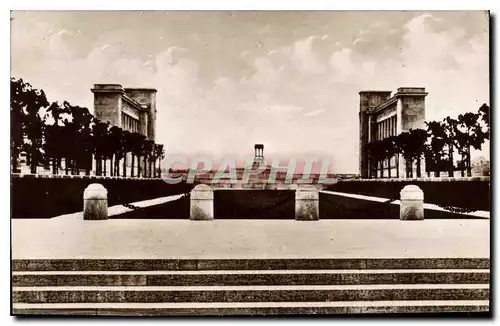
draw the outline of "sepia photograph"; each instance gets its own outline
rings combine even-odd
[[[11,10],[10,17],[10,229],[11,316],[156,316],[384,316],[417,317],[432,316],[491,317],[491,150],[490,130],[492,14],[487,10],[422,11],[252,10]]]

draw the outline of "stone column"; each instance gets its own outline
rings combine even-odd
[[[414,185],[407,185],[401,190],[400,195],[400,220],[424,220],[424,195],[422,190],[418,186]]]
[[[204,184],[200,184],[193,188],[190,194],[190,220],[214,220],[214,192],[209,186]]]
[[[305,185],[300,187],[296,190],[295,197],[295,220],[306,221],[310,221],[319,220],[319,193],[317,189],[313,186],[309,185]]]
[[[94,183],[89,185],[84,191],[84,195],[83,196],[84,200],[83,217],[84,220],[107,220],[108,216],[108,208],[107,191],[102,184]]]

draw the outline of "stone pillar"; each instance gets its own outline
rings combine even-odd
[[[422,190],[418,186],[414,185],[407,185],[401,190],[400,195],[400,220],[424,220],[424,195]]]
[[[190,194],[190,220],[214,220],[214,192],[209,186],[204,184],[200,184],[193,188]]]
[[[310,221],[319,220],[319,193],[317,189],[313,186],[309,185],[305,185],[300,187],[296,190],[295,197],[295,220]]]
[[[84,199],[83,220],[108,220],[108,208],[107,191],[102,184],[94,183],[89,185],[84,191],[83,197]]]

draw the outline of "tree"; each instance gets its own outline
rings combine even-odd
[[[126,168],[127,164],[127,154],[131,151],[131,147],[132,135],[128,130],[124,130],[123,133],[122,141],[123,141],[122,145],[123,153],[123,177],[127,176]]]
[[[468,177],[472,176],[471,161],[471,147],[477,150],[480,150],[483,143],[488,136],[485,132],[483,132],[479,121],[480,117],[480,113],[473,113],[469,112],[464,114],[459,114],[458,119],[456,139],[459,151],[462,155],[462,160],[465,165]]]
[[[123,137],[124,137],[122,129],[116,126],[110,127],[109,138],[109,153],[112,163],[113,159],[113,154],[115,158],[114,165],[111,166],[111,175],[119,175],[119,165],[120,161],[123,157]]]
[[[441,165],[442,159],[445,154],[444,150],[447,143],[447,137],[445,127],[442,122],[432,121],[430,122],[426,122],[427,130],[428,134],[430,138],[429,150],[426,159],[427,166],[433,170],[436,177],[440,177]]]
[[[24,83],[22,79],[16,80],[13,78],[11,78],[11,96],[10,117],[11,121],[10,128],[11,132],[10,139],[11,153],[11,157],[12,173],[19,173],[18,162],[19,154],[24,143],[23,136],[23,123],[25,114],[23,109],[24,105],[23,98],[23,93]]]
[[[428,138],[428,134],[426,130],[422,129],[412,129],[414,130],[410,130],[410,135],[412,136],[413,144],[414,146],[417,166],[416,171],[417,169],[417,177],[422,177],[421,170],[421,160],[426,152],[427,152],[427,145],[426,145]]]
[[[487,128],[488,129],[484,132],[488,134],[488,138],[486,139],[489,139],[490,127],[490,107],[485,103],[479,108],[478,113],[480,114],[481,118],[481,119],[485,124]]]
[[[131,142],[132,164],[132,170],[131,175],[133,178],[134,174],[134,170],[135,158],[137,158],[137,177],[141,177],[141,168],[140,159],[142,154],[143,148],[143,143],[145,142],[146,138],[145,136],[140,134],[136,132],[135,132],[131,134]]]
[[[457,127],[459,122],[455,119],[453,119],[448,116],[443,121],[443,126],[445,130],[446,134],[446,140],[448,152],[448,176],[453,178],[454,174],[454,149],[457,145],[456,144],[456,136],[458,131]]]
[[[96,169],[96,175],[102,175],[103,171],[102,162],[106,154],[106,149],[104,145],[107,139],[109,123],[105,123],[95,118],[94,119],[94,123],[92,127],[92,146],[95,157]]]
[[[150,168],[148,168],[148,162],[150,162],[150,158],[154,142],[149,140],[145,139],[142,145],[142,151],[144,162],[144,177],[146,177],[150,176],[151,170],[150,172]]]
[[[400,150],[406,162],[406,177],[413,177],[413,164],[416,160],[417,166],[416,173],[417,177],[421,177],[421,171],[420,166],[421,158],[425,152],[426,148],[425,144],[427,139],[427,132],[421,129],[417,129],[413,130],[411,128],[409,132],[404,132],[397,136],[396,139],[397,146]]]
[[[41,109],[49,106],[49,103],[43,90],[34,89],[31,84],[25,82],[21,79],[17,80],[11,77],[11,115],[15,120],[10,123],[19,124],[19,118],[21,122],[22,137],[20,138],[19,125],[13,127],[11,134],[11,145],[13,145],[13,156],[15,156],[13,163],[14,170],[17,171],[17,160],[19,145],[24,146],[27,150],[31,173],[36,173],[37,164],[42,160],[42,155],[41,151],[43,142],[44,130],[44,125],[40,113]],[[28,140],[28,144],[23,141],[24,135]]]
[[[155,149],[156,157],[158,160],[158,168],[157,170],[158,174],[158,178],[161,178],[161,161],[165,158],[165,154],[164,145],[160,144],[155,144]]]
[[[46,128],[46,131],[44,147],[45,154],[47,159],[51,159],[52,163],[52,174],[58,174],[59,172],[60,161],[62,157],[61,146],[59,147],[60,141],[63,137],[62,132],[64,128],[56,124],[52,125],[48,125]]]
[[[71,123],[74,124],[74,135],[75,139],[74,144],[75,145],[72,149],[72,159],[73,157],[72,165],[73,173],[77,174],[80,168],[84,167],[88,176],[89,176],[92,163],[92,156],[91,125],[93,117],[87,108],[78,106],[74,106],[65,101],[64,104],[67,108],[70,114],[72,120]]]
[[[384,160],[385,155],[382,142],[381,140],[377,140],[369,143],[365,146],[367,151],[370,164],[371,167],[370,176],[375,176],[373,177],[377,178],[377,171],[378,173],[380,163]],[[379,169],[381,170],[381,179],[383,176],[383,169]],[[373,170],[374,167],[374,172]]]
[[[391,160],[398,152],[396,144],[396,137],[392,136],[385,138],[381,141],[381,150],[383,159],[387,161],[388,171],[388,177],[391,178]]]
[[[64,145],[63,143],[65,139],[63,114],[68,113],[63,106],[56,102],[53,102],[48,108],[45,116],[44,117],[44,122],[46,126],[45,144],[45,152],[47,159],[52,160],[52,174],[59,174],[59,168],[61,165],[61,160],[64,155]],[[49,124],[48,120],[52,120],[52,124]]]
[[[106,163],[110,160],[110,175],[120,175],[120,163],[123,158],[123,175],[126,177],[127,153],[132,153],[132,168],[131,175],[134,175],[135,158],[137,157],[138,165],[137,176],[141,176],[141,168],[144,169],[142,176],[156,177],[156,159],[160,160],[157,168],[160,172],[161,160],[164,156],[163,146],[147,140],[145,136],[138,133],[131,133],[116,126],[110,128],[110,124],[98,120],[91,114],[87,108],[73,105],[66,101],[61,104],[57,102],[49,104],[43,91],[35,89],[29,84],[20,79],[11,78],[11,140],[12,172],[18,172],[18,159],[20,151],[27,151],[27,162],[31,167],[31,172],[36,174],[36,168],[39,162],[52,160],[52,169],[54,174],[59,173],[62,157],[66,160],[65,168],[67,173],[78,174],[83,166],[89,176],[92,165],[92,155],[95,154],[96,175],[106,174]],[[47,108],[46,112],[42,117],[43,108]]]

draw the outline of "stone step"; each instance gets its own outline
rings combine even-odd
[[[334,269],[490,269],[490,258],[364,258],[342,259],[294,259],[289,259],[13,259],[12,264],[12,271],[146,271],[217,270],[311,270]]]
[[[245,286],[140,286],[129,287],[125,286],[105,287],[101,286],[73,287],[13,287],[13,303],[97,303],[140,302],[144,303],[165,302],[299,302],[357,301],[366,301],[425,300],[489,300],[489,284],[372,284],[368,285],[317,285]]]
[[[474,284],[485,284],[490,282],[490,274],[488,269],[419,269],[415,270],[409,269],[398,270],[384,269],[380,270],[257,270],[235,271],[230,270],[208,271],[110,271],[106,272],[96,271],[64,271],[60,272],[44,271],[13,272],[12,283],[13,287],[34,286],[159,286],[208,285],[212,286],[219,285],[309,285],[372,284],[457,284],[461,283]]]
[[[91,303],[77,303],[35,304],[13,303],[13,314],[18,315],[33,314],[42,315],[109,315],[132,316],[153,316],[226,315],[262,315],[285,314],[335,314],[358,313],[390,313],[477,312],[489,312],[489,302],[485,300],[439,300],[429,301],[421,300],[419,301],[349,301],[327,302],[235,302],[227,303],[223,302],[211,303]]]

